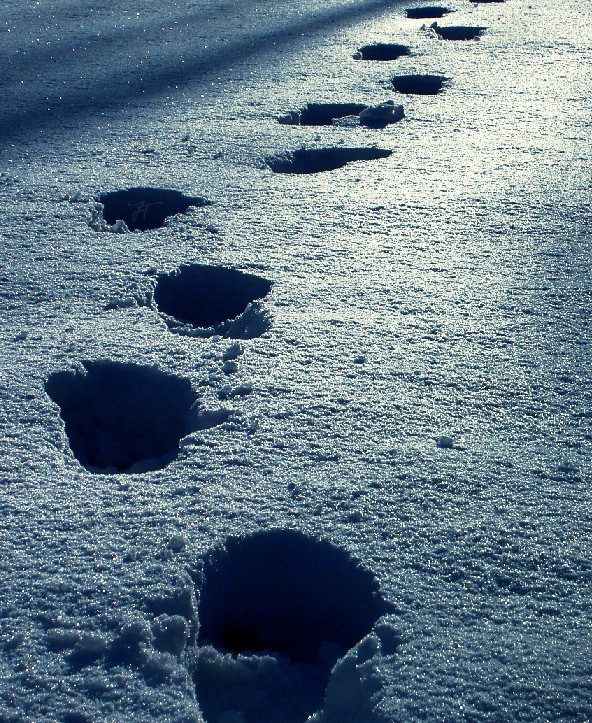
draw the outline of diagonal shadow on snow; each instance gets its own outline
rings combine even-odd
[[[274,26],[268,30],[233,39],[217,47],[209,44],[204,48],[200,41],[181,46],[180,42],[168,43],[173,48],[163,61],[150,68],[142,66],[146,37],[162,28],[162,19],[121,32],[112,29],[98,40],[95,32],[89,59],[82,61],[71,55],[73,41],[69,36],[47,48],[33,45],[24,55],[18,47],[10,55],[5,49],[0,55],[3,72],[0,87],[20,101],[20,109],[6,101],[0,111],[0,141],[30,139],[31,133],[47,130],[61,130],[100,112],[121,110],[175,88],[185,88],[194,84],[204,84],[214,74],[248,57],[262,56],[277,49],[301,42],[302,37],[321,32],[327,27],[352,24],[368,16],[390,10],[396,5],[403,5],[405,0],[372,0],[367,2],[350,3],[315,12],[293,22]],[[204,24],[203,8],[190,14],[179,13],[177,21],[186,24]],[[126,52],[121,57],[132,61],[123,68],[115,51],[124,47]],[[63,82],[56,82],[55,76],[59,69]],[[36,86],[26,84],[34,74]],[[173,25],[178,22],[170,17],[166,25]],[[81,81],[82,88],[66,81]],[[167,38],[163,35],[162,47],[166,46]],[[186,60],[181,63],[181,54]]]

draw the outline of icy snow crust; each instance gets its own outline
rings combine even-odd
[[[477,41],[449,42],[421,19],[406,17],[409,2],[185,3],[4,2],[1,27],[2,106],[0,110],[0,331],[3,351],[0,367],[0,720],[12,723],[276,722],[361,723],[590,721],[592,398],[590,383],[589,83],[592,53],[588,8],[583,2],[452,3],[437,27],[486,28]],[[176,334],[154,300],[158,282],[194,265],[237,271],[230,298],[249,274],[273,284],[270,291],[205,335],[190,321]],[[405,95],[405,119],[385,127],[283,125],[277,119],[289,109],[347,100],[373,107],[398,98],[392,77],[437,73],[452,80],[439,95]],[[166,189],[213,202],[169,216],[161,227],[129,233],[98,233],[89,226],[100,194],[137,188]],[[105,407],[107,448],[123,442],[132,456],[109,469],[78,458],[63,408],[76,410],[83,424]],[[316,173],[273,173],[264,160],[301,150],[374,148],[391,154]],[[381,62],[355,60],[357,49],[380,43],[399,43],[411,53]],[[223,330],[239,319],[258,331],[233,338]],[[135,439],[155,446],[160,457],[142,458]],[[279,602],[272,626],[263,611]],[[304,654],[293,647],[295,622]]]

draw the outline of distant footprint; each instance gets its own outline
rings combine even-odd
[[[269,329],[271,322],[269,315],[258,301],[264,298],[271,291],[272,282],[264,278],[227,267],[194,264],[182,266],[175,272],[158,276],[154,294],[154,301],[158,310],[164,314],[164,319],[171,331],[184,335],[206,337],[217,335],[230,338],[253,338],[259,336]]]
[[[402,94],[435,95],[440,93],[444,87],[444,83],[449,79],[440,75],[416,74],[404,75],[396,76],[392,79],[392,83],[396,91]]]
[[[125,224],[125,228],[120,224],[121,230],[138,231],[160,228],[168,217],[185,213],[190,206],[198,207],[212,204],[208,200],[202,197],[189,197],[178,191],[167,189],[144,187],[136,187],[131,189],[109,192],[99,196],[98,201],[103,207],[99,216],[95,217],[91,225],[98,230],[107,230],[118,222]]]
[[[322,705],[325,688],[334,664],[371,631],[378,619],[393,608],[381,597],[376,579],[344,550],[327,541],[320,541],[294,530],[273,529],[238,538],[228,537],[223,547],[216,548],[203,558],[200,576],[198,613],[199,629],[193,674],[198,702],[207,723],[218,723],[225,720],[247,723],[303,722]]]
[[[166,466],[178,455],[179,441],[191,431],[190,418],[197,396],[192,389],[190,380],[165,373],[154,367],[105,360],[82,361],[83,371],[63,371],[52,374],[46,381],[45,388],[51,399],[58,404],[72,452],[81,464],[94,473],[113,473],[155,470]]]
[[[312,126],[317,125],[332,125],[334,120],[353,115],[358,116],[360,112],[369,107],[365,104],[351,103],[309,103],[298,111],[293,111],[279,118],[279,122],[283,124],[292,125]]]
[[[388,61],[395,60],[400,57],[410,55],[411,51],[407,46],[399,44],[379,43],[362,46],[354,56],[355,59],[378,61]]]
[[[274,173],[301,174],[311,174],[334,170],[342,167],[351,162],[366,160],[373,160],[385,158],[391,155],[392,151],[375,147],[363,148],[330,147],[317,149],[302,149],[273,156],[269,156],[264,160]]]
[[[394,101],[390,100],[375,106],[370,106],[362,104],[344,103],[309,103],[299,111],[292,111],[278,119],[280,123],[288,125],[329,125],[345,127],[365,126],[371,128],[383,128],[404,118],[404,110],[402,105],[394,105]]]
[[[487,28],[478,26],[439,26],[436,21],[430,26],[443,40],[464,41],[478,39]]]
[[[408,8],[406,11],[407,18],[417,19],[434,18],[439,18],[451,12],[447,7],[437,6],[425,6],[427,7]]]

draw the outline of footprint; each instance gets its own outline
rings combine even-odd
[[[137,230],[141,231],[163,227],[166,218],[178,214],[184,214],[190,206],[199,207],[212,204],[207,199],[200,197],[188,197],[178,191],[158,188],[141,187],[111,192],[100,195],[98,201],[103,205],[102,214],[102,219],[104,226],[100,223],[101,219],[93,218],[93,227],[104,230],[122,220],[129,231]]]
[[[293,112],[279,118],[279,122],[284,124],[295,125],[333,125],[333,120],[353,115],[358,116],[360,112],[369,107],[365,104],[349,103],[309,103],[299,111]]]
[[[266,157],[265,162],[274,173],[303,174],[310,174],[333,170],[340,168],[351,162],[363,160],[373,160],[389,157],[393,151],[374,147],[363,148],[329,147],[317,149],[302,149],[273,156]]]
[[[407,18],[421,19],[424,18],[439,18],[450,12],[450,8],[438,6],[425,6],[427,7],[408,8],[406,11]]]
[[[380,61],[387,61],[394,60],[402,56],[406,56],[411,54],[410,50],[407,46],[399,44],[379,43],[362,46],[354,56],[356,59]]]
[[[45,389],[52,400],[58,404],[72,451],[77,460],[91,472],[105,474],[138,472],[163,468],[177,457],[180,439],[191,431],[192,408],[197,399],[189,380],[165,373],[156,368],[106,360],[82,361],[84,371],[63,371],[52,374],[46,382]]]
[[[476,39],[480,37],[483,32],[487,29],[486,27],[470,26],[438,26],[436,20],[430,27],[442,38],[446,40],[459,40],[463,41]]]
[[[163,313],[165,320],[171,331],[185,335],[207,337],[215,335],[231,338],[255,338],[267,331],[271,324],[270,316],[258,301],[266,296],[272,288],[272,282],[264,278],[225,267],[194,264],[182,266],[172,274],[161,274],[158,278],[154,293],[154,301],[159,311]]]
[[[396,76],[392,79],[392,83],[396,91],[403,94],[431,95],[435,95],[443,91],[444,82],[448,80],[445,76],[433,75],[412,74]]]
[[[344,550],[326,541],[320,541],[294,530],[275,529],[240,538],[228,537],[224,546],[215,548],[202,561],[198,609],[199,629],[193,674],[198,702],[207,723],[235,720],[250,723],[302,722],[322,705],[324,692],[334,664],[371,631],[378,619],[393,608],[381,597],[376,579]]]

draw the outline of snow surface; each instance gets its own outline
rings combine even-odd
[[[247,1],[3,0],[0,11],[0,204],[0,330],[3,352],[0,364],[0,723],[150,723],[305,723],[527,722],[592,720],[592,396],[590,384],[590,88],[592,41],[586,2],[539,0],[450,4],[436,27],[484,28],[477,40],[449,41],[406,9],[428,5],[395,0]],[[445,93],[404,96],[404,118],[379,130],[358,124],[298,125],[277,122],[297,109],[341,103],[375,107],[398,98],[393,77],[446,77]],[[164,205],[172,212],[133,232],[123,217],[104,218],[105,195],[136,189],[156,191],[149,199],[116,196],[136,218]],[[222,289],[224,320],[197,321],[175,307],[159,308],[159,283],[166,301],[199,307]],[[300,151],[334,169],[303,173],[273,173],[266,158],[294,159]],[[410,51],[392,60],[363,60],[359,49],[391,44]],[[216,283],[219,269],[230,270],[230,285]],[[190,280],[179,299],[179,278]]]

